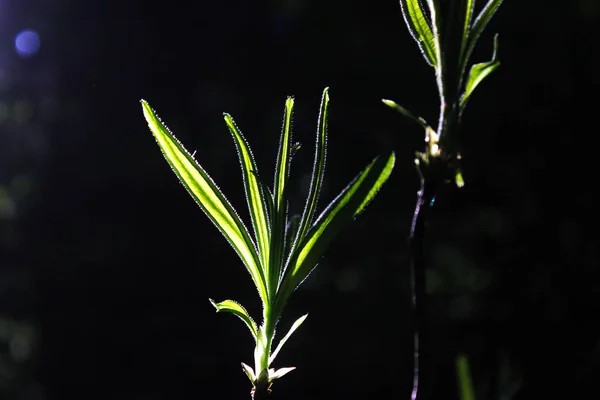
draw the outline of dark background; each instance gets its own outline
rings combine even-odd
[[[435,124],[438,107],[434,77],[407,31],[396,0],[146,1],[0,0],[0,398],[29,400],[77,398],[96,399],[248,398],[250,386],[238,363],[252,363],[253,343],[247,331],[234,316],[216,314],[207,298],[239,300],[257,318],[261,307],[248,275],[230,247],[195,204],[169,169],[144,121],[139,99],[146,99],[222,188],[244,219],[247,215],[237,157],[221,113],[230,112],[251,144],[263,176],[273,170],[285,97],[296,96],[295,133],[304,146],[293,163],[292,207],[299,207],[306,190],[321,91],[329,85],[331,97],[328,166],[322,200],[329,201],[376,154],[393,149],[399,157],[392,177],[369,208],[333,245],[318,268],[294,295],[281,320],[282,330],[307,311],[310,317],[286,345],[275,366],[295,365],[298,369],[275,384],[273,399],[410,398],[411,362],[406,242],[417,186],[412,154],[423,147],[423,130],[379,102],[389,97]],[[597,93],[600,80],[597,46],[600,7],[595,0],[556,1],[506,0],[479,42],[473,61],[489,60],[493,33],[499,31],[501,67],[477,89],[465,112],[462,139],[466,187],[438,198],[427,239],[429,310],[424,355],[424,398],[457,399],[454,360],[460,350],[469,354],[480,399],[599,397],[600,351],[598,320],[600,287],[596,200]],[[22,58],[15,50],[15,36],[26,28],[38,32],[41,42],[38,53]]]

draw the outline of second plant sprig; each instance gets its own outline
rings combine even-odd
[[[442,17],[440,0],[399,0],[405,22],[412,37],[417,43],[426,62],[434,69],[440,102],[439,117],[436,130],[422,118],[417,116],[391,100],[385,99],[381,100],[387,105],[420,124],[424,128],[426,147],[425,152],[417,152],[415,161],[422,176],[428,174],[425,170],[437,170],[430,174],[443,175],[443,180],[453,180],[459,188],[464,185],[463,176],[459,164],[460,160],[459,145],[456,137],[462,114],[476,87],[487,77],[501,65],[497,57],[498,35],[494,35],[492,58],[488,61],[474,64],[468,69],[471,56],[481,34],[501,4],[503,0],[488,0],[475,19],[474,15],[476,0],[454,0],[449,3],[448,12]]]
[[[269,392],[273,381],[292,371],[294,367],[275,369],[270,366],[289,337],[304,321],[307,315],[300,317],[272,350],[275,330],[283,309],[291,294],[311,272],[333,238],[364,209],[390,175],[396,159],[393,152],[384,157],[377,157],[343,189],[341,193],[317,216],[317,206],[325,168],[329,95],[325,88],[321,102],[311,183],[302,215],[299,219],[288,219],[288,183],[292,154],[300,145],[293,143],[291,130],[294,98],[287,97],[272,190],[261,178],[249,145],[229,114],[223,114],[226,124],[233,137],[239,155],[245,191],[253,229],[253,238],[227,199],[204,170],[161,121],[146,101],[142,100],[144,116],[166,159],[183,185],[236,251],[248,271],[257,290],[263,306],[263,320],[259,327],[244,308],[236,301],[211,302],[219,312],[229,312],[239,317],[250,331],[255,342],[254,368],[242,362],[243,369],[252,383],[252,395],[255,400]]]
[[[425,318],[425,262],[424,251],[425,221],[439,191],[448,183],[453,182],[459,188],[465,185],[460,165],[461,158],[457,136],[463,112],[476,87],[500,65],[497,56],[498,37],[494,36],[492,57],[490,61],[474,64],[468,69],[471,55],[481,34],[502,2],[502,0],[488,0],[475,19],[475,0],[453,0],[444,3],[446,13],[441,16],[442,0],[399,0],[404,20],[411,35],[417,43],[426,62],[434,69],[440,102],[439,117],[436,130],[422,118],[416,116],[391,100],[383,99],[384,103],[420,124],[425,132],[425,149],[421,152],[416,152],[415,163],[419,178],[419,188],[408,240],[410,259],[409,270],[413,331],[413,385],[410,400],[417,400],[420,396],[421,363],[420,354],[422,346],[421,339]]]

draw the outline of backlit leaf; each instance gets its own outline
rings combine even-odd
[[[305,238],[295,250],[287,263],[284,277],[276,300],[275,315],[279,315],[288,297],[309,274],[316,265],[328,245],[347,224],[364,209],[390,175],[395,161],[395,156],[393,152],[388,157],[377,157],[328,205],[308,232]]]
[[[269,381],[273,381],[282,377],[288,373],[296,369],[296,367],[285,367],[283,368],[278,368],[280,369],[270,371],[269,376]]]
[[[318,125],[315,150],[315,154],[309,193],[306,202],[297,234],[294,243],[301,241],[304,237],[308,229],[311,225],[314,219],[324,175],[326,158],[327,136],[327,124],[329,99],[328,88],[323,91],[318,121]]]
[[[494,46],[492,58],[489,62],[475,64],[471,67],[465,87],[465,91],[460,100],[460,108],[462,112],[469,98],[477,86],[490,74],[497,68],[499,67],[500,63],[497,58],[498,35],[495,35],[494,40]]]
[[[489,0],[479,14],[473,23],[469,33],[468,44],[466,50],[464,60],[465,66],[468,61],[479,38],[479,37],[501,4],[503,0]]]
[[[292,119],[294,103],[293,97],[288,97],[285,104],[284,117],[277,158],[274,187],[274,210],[272,228],[272,245],[270,259],[270,266],[271,270],[269,276],[269,293],[275,293],[279,281],[279,277],[283,262],[285,245],[285,228],[287,221],[287,185],[289,176],[292,147]]]
[[[222,302],[218,303],[214,302],[212,299],[208,299],[211,303],[217,310],[217,312],[226,312],[231,313],[239,317],[247,326],[250,330],[252,334],[255,342],[257,338],[257,328],[256,324],[252,318],[250,317],[245,308],[238,303],[232,300],[226,300]]]
[[[465,354],[462,353],[457,356],[456,361],[456,370],[458,383],[459,393],[460,393],[459,398],[461,400],[475,400],[474,389],[469,366],[468,360]]]
[[[426,0],[430,7],[431,21],[429,21],[420,0],[400,0],[401,9],[405,21],[411,35],[417,43],[426,61],[435,68],[437,68],[439,59],[439,41],[436,37],[435,16],[435,9],[431,0]]]
[[[243,368],[243,370],[253,384],[256,378],[256,377],[252,368],[248,365],[242,362],[241,364]]]
[[[165,158],[181,182],[203,211],[221,232],[232,246],[243,262],[249,272],[262,299],[266,302],[268,298],[265,278],[260,267],[260,263],[256,249],[250,237],[246,228],[229,202],[202,167],[196,161],[161,121],[154,111],[146,101],[141,100],[145,118]]]
[[[284,344],[298,327],[303,323],[306,318],[307,318],[308,314],[306,314],[301,317],[297,319],[291,327],[287,334],[282,338],[278,344],[278,345],[269,358],[269,364],[273,362],[279,352],[282,348]]]
[[[465,13],[463,22],[461,44],[461,48],[460,52],[459,61],[462,64],[464,60],[464,66],[469,61],[465,59],[465,55],[468,49],[470,33],[471,32],[472,18],[473,12],[474,10],[475,0],[464,0],[464,11]]]
[[[267,199],[263,189],[263,185],[258,181],[258,170],[250,148],[246,140],[229,114],[224,114],[225,121],[234,139],[242,168],[243,174],[243,179],[247,201],[255,234],[264,275],[268,278],[270,270],[268,270],[269,262],[270,238],[270,232]]]
[[[421,117],[417,117],[411,112],[405,108],[401,106],[392,100],[382,99],[382,102],[391,108],[397,111],[403,115],[418,123],[422,128],[426,129],[428,126],[427,122]]]

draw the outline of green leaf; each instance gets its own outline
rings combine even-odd
[[[468,64],[468,60],[465,60],[465,55],[468,48],[472,19],[474,8],[475,0],[464,0],[465,13],[463,23],[460,54],[459,59],[460,64],[464,60],[464,65]]]
[[[296,288],[309,274],[316,265],[328,245],[338,233],[364,209],[390,175],[396,159],[393,151],[389,156],[376,158],[329,204],[311,228],[302,242],[291,255],[286,265],[285,274],[276,300],[275,315],[279,315],[289,296]]]
[[[465,86],[465,90],[460,100],[460,105],[461,113],[466,105],[467,101],[477,86],[490,74],[499,67],[500,63],[497,59],[498,36],[497,33],[494,37],[494,45],[492,58],[489,62],[479,63],[472,66]]]
[[[307,318],[308,314],[306,314],[301,317],[297,319],[291,327],[287,334],[281,339],[278,345],[269,358],[269,364],[271,364],[274,360],[279,352],[282,348],[284,344],[298,327],[303,323],[306,318]]]
[[[267,206],[267,214],[269,217],[269,228],[273,221],[273,216],[275,213],[274,198],[270,188],[263,180],[256,171],[252,171],[252,173],[256,178],[259,184],[261,185],[264,196],[264,200]]]
[[[427,16],[421,4],[421,0],[401,0],[400,3],[403,17],[411,35],[417,43],[425,59],[432,67],[437,68],[439,59],[439,40],[437,37],[437,30],[435,24],[435,9],[432,0],[426,0],[429,6],[432,22],[428,21]]]
[[[456,362],[456,368],[459,391],[460,391],[460,400],[475,400],[475,396],[469,365],[466,355],[462,354],[457,355]]]
[[[473,23],[469,35],[468,44],[466,50],[464,61],[464,65],[466,65],[471,55],[479,37],[501,4],[503,0],[489,0],[481,11],[478,16]]]
[[[243,178],[246,196],[260,256],[263,270],[265,276],[269,277],[269,269],[270,231],[268,211],[267,210],[267,198],[263,190],[263,185],[259,182],[258,175],[258,170],[251,150],[246,140],[229,114],[224,114],[225,121],[234,139],[238,153],[243,173]]]
[[[364,175],[370,172],[369,176],[365,176],[364,182],[362,183],[361,187],[356,189],[351,196],[353,196],[344,207],[350,209],[355,199],[363,198],[362,202],[353,212],[352,219],[361,214],[368,205],[373,199],[382,186],[390,176],[395,164],[395,153],[393,152],[386,158],[382,158],[379,164],[379,157],[374,160],[371,164],[372,167],[369,172],[369,166],[362,174]],[[315,225],[317,231],[323,232],[323,230]],[[336,217],[325,218],[330,220]],[[367,192],[366,196],[363,192]],[[324,213],[328,211],[327,208]]]
[[[245,308],[238,303],[232,300],[226,300],[219,303],[215,303],[212,299],[208,299],[211,303],[217,310],[217,312],[226,312],[231,313],[239,317],[247,326],[250,330],[252,334],[255,341],[257,340],[257,326],[253,319],[250,317]]]
[[[391,100],[386,99],[382,99],[382,102],[391,108],[397,111],[403,115],[411,119],[416,122],[422,127],[425,129],[429,126],[425,120],[421,117],[416,116],[408,110]]]
[[[456,173],[455,174],[455,183],[458,188],[460,188],[464,187],[464,180],[461,169],[457,169]]]
[[[267,288],[265,278],[260,267],[260,263],[256,249],[250,237],[246,228],[233,208],[206,172],[194,159],[184,147],[161,121],[154,111],[146,101],[141,100],[144,115],[149,127],[155,138],[165,158],[181,182],[203,211],[221,232],[232,246],[243,262],[250,274],[263,302],[268,302]]]
[[[287,188],[287,184],[289,176],[291,148],[291,130],[294,102],[293,97],[288,97],[285,104],[284,118],[277,159],[277,166],[274,185],[274,194],[276,211],[280,212],[286,208],[285,199],[285,193]]]
[[[284,118],[280,140],[276,166],[273,199],[274,197],[274,209],[272,226],[272,245],[270,259],[270,263],[272,270],[267,278],[269,281],[269,293],[275,293],[279,280],[285,246],[285,228],[287,217],[287,185],[289,176],[292,147],[291,128],[294,103],[293,97],[288,97],[285,104]]]
[[[328,88],[325,88],[323,92],[318,120],[318,125],[315,150],[315,154],[311,180],[310,187],[300,224],[292,248],[303,239],[309,227],[313,223],[319,196],[323,180],[325,168],[327,139],[327,124],[329,99]]]
[[[290,372],[296,369],[296,367],[283,367],[285,368],[276,369],[278,370],[271,369],[269,375],[269,381],[271,382],[275,380],[280,378]]]
[[[256,378],[256,377],[252,368],[248,365],[242,362],[241,364],[243,368],[243,370],[246,374],[250,380],[253,385]]]

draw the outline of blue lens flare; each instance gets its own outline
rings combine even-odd
[[[35,31],[31,30],[25,30],[16,35],[15,42],[15,49],[18,55],[25,57],[29,57],[37,53],[40,47],[40,37]]]

